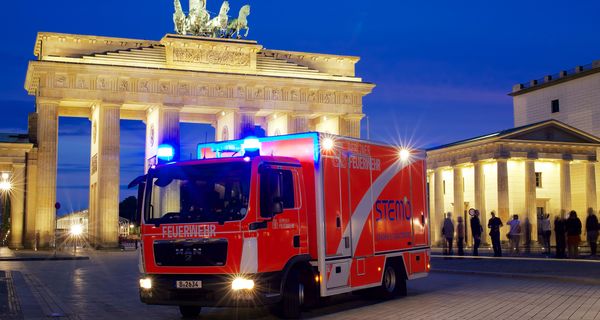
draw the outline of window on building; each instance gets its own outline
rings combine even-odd
[[[536,187],[538,188],[542,188],[542,174],[541,172],[537,172],[535,173],[536,183]]]
[[[445,196],[446,192],[446,182],[447,181],[443,180],[443,193]]]
[[[560,112],[560,104],[558,99],[554,100],[552,100],[551,105],[551,111],[552,113],[556,113]]]

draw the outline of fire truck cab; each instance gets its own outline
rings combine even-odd
[[[142,303],[179,306],[183,316],[196,316],[202,307],[279,304],[282,317],[299,317],[301,307],[314,304],[322,297],[366,289],[372,289],[387,298],[406,294],[406,281],[425,276],[429,271],[430,241],[426,195],[425,162],[424,152],[322,133],[304,133],[285,136],[256,138],[199,145],[197,160],[170,162],[174,151],[168,146],[160,146],[158,156],[162,161],[131,184],[139,185],[141,234],[140,267],[140,296]]]

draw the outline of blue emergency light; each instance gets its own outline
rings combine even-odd
[[[175,155],[175,151],[173,147],[167,144],[163,144],[158,147],[157,154],[157,158],[162,161],[169,162],[173,160]]]
[[[243,157],[250,156],[260,156],[261,147],[261,143],[259,139],[255,137],[249,137],[245,139],[244,140],[241,146],[243,153]]]

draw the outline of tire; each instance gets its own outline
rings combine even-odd
[[[293,270],[288,276],[285,283],[284,287],[282,300],[280,304],[280,314],[282,318],[289,319],[295,319],[299,318],[301,312],[301,308],[304,303],[305,287],[301,280],[300,274],[297,270]]]
[[[400,277],[400,273],[396,269],[396,267],[392,264],[388,264],[385,268],[380,289],[379,289],[381,297],[385,299],[391,299],[395,297],[399,294],[399,288],[401,285]]]
[[[201,307],[193,306],[179,306],[179,309],[181,314],[183,318],[197,318],[201,311]]]

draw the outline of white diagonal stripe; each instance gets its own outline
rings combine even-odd
[[[351,218],[352,234],[352,240],[353,252],[355,252],[361,235],[372,208],[373,204],[373,200],[378,198],[384,189],[393,178],[409,164],[406,162],[397,161],[384,171],[364,194],[363,197],[352,214]],[[344,238],[349,237],[350,229],[346,227],[346,228],[338,246],[337,252],[343,252]]]

